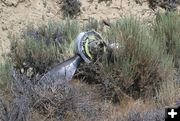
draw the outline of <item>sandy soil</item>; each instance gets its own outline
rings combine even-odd
[[[21,31],[23,27],[30,23],[42,23],[46,22],[50,20],[58,20],[63,19],[62,14],[60,10],[59,0],[0,0],[0,45],[2,45],[3,50],[0,50],[0,55],[2,52],[8,52],[9,48],[9,40],[8,35],[15,35]],[[154,17],[154,12],[150,9],[149,8],[147,2],[142,2],[142,5],[138,4],[135,3],[134,0],[112,0],[112,3],[107,3],[103,2],[98,4],[98,0],[81,0],[82,4],[82,14],[76,18],[81,22],[85,22],[84,21],[88,20],[89,17],[93,17],[97,19],[104,19],[108,18],[111,20],[113,20],[119,17],[128,16],[132,15],[144,20],[149,21]]]
[[[46,7],[43,0],[0,0],[0,32],[1,36],[0,37],[0,41],[3,47],[3,51],[8,51],[9,42],[8,35],[11,34],[15,34],[20,33],[20,32],[24,26],[31,22],[35,23],[48,21],[48,20],[56,18],[57,19],[59,15],[57,13],[59,10],[60,9],[58,5],[55,0],[51,0],[51,2],[47,2],[47,3]]]
[[[104,19],[108,18],[112,20],[113,20],[119,17],[128,16],[135,16],[142,19],[149,20],[154,16],[154,12],[148,7],[148,3],[144,0],[139,0],[142,1],[142,4],[136,4],[135,0],[112,0],[112,3],[110,2],[105,3],[105,2],[98,3],[98,0],[93,0],[93,2],[86,2],[89,0],[81,0],[82,2],[82,15],[77,18],[80,20],[86,20],[90,17],[93,17],[99,19]]]

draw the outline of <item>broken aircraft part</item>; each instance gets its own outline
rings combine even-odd
[[[58,86],[64,84],[70,80],[71,80],[78,66],[82,60],[82,58],[78,55],[75,56],[58,65],[54,68],[47,72],[37,83],[35,88],[37,92],[38,91],[42,96],[44,95],[45,97],[45,90],[49,90],[53,92],[55,92],[58,88]]]
[[[94,31],[89,31],[91,32],[81,32],[77,37],[75,43],[75,53],[80,55],[83,60],[87,63],[91,63],[93,59],[93,54],[94,56],[93,52],[97,52],[95,51],[105,46],[100,46],[104,43],[102,38],[100,34]]]
[[[109,45],[111,46],[106,45],[99,33],[98,33],[94,31],[89,31],[91,32],[83,32],[78,35],[75,41],[75,56],[58,65],[54,68],[50,70],[38,81],[35,89],[43,96],[44,95],[45,97],[45,90],[50,90],[53,92],[55,92],[58,88],[58,86],[69,82],[67,81],[71,80],[79,64],[83,61],[87,63],[91,63],[95,57],[95,55],[98,51],[103,50],[105,50],[105,47],[108,48],[112,49],[113,47],[114,46]],[[114,47],[116,48],[118,48],[117,47],[116,43]]]

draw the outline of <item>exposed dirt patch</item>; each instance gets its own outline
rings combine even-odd
[[[9,40],[8,36],[11,35],[16,35],[16,33],[20,33],[23,27],[30,23],[42,23],[46,22],[50,20],[56,20],[61,18],[61,15],[58,13],[60,9],[58,4],[57,4],[55,0],[47,1],[46,0],[46,4],[44,0],[1,0],[0,3],[0,31],[1,35],[0,38],[0,42],[2,46],[3,52],[8,52],[9,48]]]

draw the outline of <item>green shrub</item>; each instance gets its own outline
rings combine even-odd
[[[111,27],[107,32],[107,40],[111,43],[118,42],[120,45],[120,47],[107,56],[104,57],[105,63],[103,63],[103,68],[105,75],[108,75],[110,79],[113,84],[119,87],[127,94],[131,95],[135,98],[139,98],[141,96],[149,97],[155,94],[155,90],[159,84],[159,81],[163,80],[171,71],[172,65],[172,58],[165,54],[164,53],[163,49],[160,48],[160,43],[152,38],[150,34],[150,29],[144,25],[140,21],[133,18],[125,18],[117,21]],[[169,65],[168,67],[164,66],[165,65],[161,63],[168,63]]]
[[[33,71],[33,72],[42,74],[43,73],[50,67],[58,63],[62,62],[66,59],[73,55],[73,51],[74,40],[76,36],[79,32],[79,26],[77,22],[68,19],[64,22],[63,20],[61,23],[51,22],[47,25],[43,25],[37,28],[33,27],[32,25],[27,27],[28,28],[24,30],[23,36],[20,38],[15,38],[14,41],[11,41],[11,57],[16,69],[18,69],[24,72]]]
[[[173,56],[173,60],[174,60],[176,66],[178,66],[178,61],[180,58],[180,27],[179,29],[180,23],[180,18],[178,14],[176,14],[178,13],[168,12],[164,14],[160,13],[157,15],[154,27],[154,39],[158,40],[161,44],[162,48],[165,48],[167,54],[169,54]]]

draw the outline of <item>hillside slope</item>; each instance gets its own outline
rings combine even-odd
[[[0,38],[0,42],[2,42],[3,50],[7,52],[9,49],[8,50],[9,45],[9,41],[8,37],[10,33],[10,35],[15,35],[21,31],[23,27],[30,23],[42,23],[46,22],[50,20],[58,20],[63,19],[62,14],[60,7],[60,0],[53,0],[49,1],[45,0],[0,0],[0,31],[1,35]],[[76,18],[81,22],[87,21],[89,17],[93,17],[97,19],[104,19],[108,18],[112,20],[119,17],[128,16],[130,15],[139,17],[140,19],[144,19],[149,21],[153,19],[154,13],[148,6],[147,2],[143,2],[143,5],[137,4],[133,1],[135,0],[113,0],[112,3],[106,3],[104,2],[98,3],[98,0],[94,0],[93,2],[90,2],[90,0],[81,0],[82,4],[81,8],[82,14]]]

